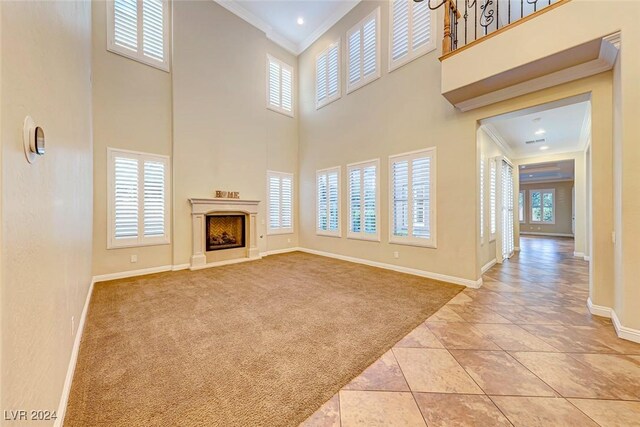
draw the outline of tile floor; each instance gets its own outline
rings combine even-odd
[[[520,252],[507,262],[488,271],[481,290],[466,289],[402,340],[326,403],[302,425],[306,427],[394,426],[640,426],[640,345],[617,338],[610,320],[591,315],[586,307],[588,292],[588,264],[572,256],[574,242],[569,239],[522,237]]]

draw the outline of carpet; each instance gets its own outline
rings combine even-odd
[[[266,257],[262,260],[195,271],[168,272],[95,284],[81,345],[65,419],[65,426],[83,426],[101,424],[116,426],[180,425],[185,426],[296,426],[402,338],[462,290],[460,286],[362,265],[299,252]]]

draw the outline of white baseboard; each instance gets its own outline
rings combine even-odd
[[[154,267],[150,268],[120,272],[94,276],[93,278],[93,282],[99,282],[113,280],[138,276],[157,273],[162,272],[172,271],[175,266],[169,265]]]
[[[613,324],[617,333],[618,337],[631,341],[638,343],[640,343],[640,330],[629,328],[622,325],[616,314],[614,310],[611,311],[612,316],[611,316]]]
[[[593,304],[591,299],[590,296],[587,300],[587,306],[590,312],[594,315],[609,318],[613,317],[612,316],[612,309],[608,307]]]
[[[541,236],[562,237],[574,237],[574,235],[569,233],[554,233],[534,232],[528,232],[520,231],[520,234],[525,235],[536,235]]]
[[[75,336],[67,372],[59,405],[56,415],[58,415],[54,423],[54,427],[61,427],[64,423],[64,419],[69,398],[73,379],[78,357],[80,345],[90,302],[92,295],[95,282],[92,280],[88,290],[84,305],[78,324]]]
[[[491,268],[497,263],[497,259],[495,257],[494,259],[490,261],[481,268],[481,273],[483,274]]]
[[[228,260],[222,261],[217,261],[194,267],[188,267],[192,270],[199,270],[214,267],[236,264],[241,263],[258,260],[263,257],[260,255],[256,257],[246,257]]]
[[[171,271],[178,271],[188,269],[190,268],[190,264],[188,263],[184,263],[186,264],[182,264],[174,265],[172,266]]]
[[[586,256],[586,255],[582,258],[586,261],[590,261],[591,259],[591,257],[590,256]]]
[[[583,252],[575,252],[574,250],[573,255],[575,257],[584,258],[584,256],[585,256]]]
[[[301,251],[301,248],[297,247],[290,247],[292,248],[287,248],[262,252],[261,254],[262,256],[266,256],[280,254],[293,252],[297,251]]]
[[[479,288],[482,284],[482,279],[474,280],[467,279],[430,272],[423,270],[416,269],[379,262],[321,251],[305,248],[299,248],[300,251],[308,253],[342,260],[399,272],[427,278],[461,285],[472,288]]]

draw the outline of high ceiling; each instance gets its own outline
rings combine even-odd
[[[303,51],[356,5],[361,0],[292,0],[288,1],[278,0],[215,0],[216,2],[265,32],[269,38],[291,52],[297,55]],[[297,23],[300,17],[302,24]]]
[[[574,160],[566,160],[564,161],[548,162],[535,164],[521,165],[519,168],[520,183],[536,183],[545,182],[568,181],[574,180]]]
[[[545,109],[541,107],[496,117],[483,121],[483,125],[490,135],[506,148],[510,157],[515,158],[524,158],[580,151],[585,148],[590,134],[590,100],[580,102],[557,105]]]

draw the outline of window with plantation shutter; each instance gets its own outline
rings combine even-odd
[[[390,242],[395,243],[431,247],[436,247],[435,210],[435,148],[397,155],[389,157],[390,169]]]
[[[380,77],[380,30],[379,26],[380,16],[380,9],[378,8],[347,32],[347,63],[348,67],[347,78],[347,93],[357,89]]]
[[[168,199],[169,183],[168,158],[163,156],[119,150],[108,148],[108,188],[109,192],[108,209],[108,248],[112,248],[161,244],[169,243],[169,216]]]
[[[169,31],[168,18],[169,9],[167,0],[108,0],[107,5],[107,50],[119,54],[166,71],[169,71],[168,50]]]
[[[289,173],[267,171],[267,185],[268,227],[267,234],[280,234],[293,233],[293,175]]]
[[[316,108],[318,109],[340,98],[341,94],[340,77],[340,39],[330,45],[330,46],[316,57]]]
[[[485,160],[484,156],[481,156],[480,160],[480,164],[479,189],[479,197],[480,205],[479,209],[480,213],[480,222],[479,226],[480,228],[480,232],[481,244],[484,243],[484,230],[485,226],[484,219],[484,211],[485,203],[484,205],[485,191]]]
[[[490,212],[490,239],[491,241],[495,240],[496,236],[497,226],[497,205],[496,207],[497,199],[497,165],[496,158],[492,158],[489,160],[490,172],[490,188],[489,192]]]
[[[428,1],[416,2],[412,0],[393,0],[389,2],[390,12],[390,43],[389,66],[391,71],[435,49],[435,41],[431,34],[431,12],[428,6]]]
[[[378,223],[379,213],[379,177],[378,173],[379,167],[379,160],[374,160],[348,165],[347,164],[348,182],[349,222],[349,226],[347,237],[359,239],[379,241],[379,227]]]
[[[316,199],[317,203],[316,208],[317,213],[316,228],[316,234],[341,237],[340,216],[340,167],[326,169],[317,171],[316,176],[317,191],[316,192]]]
[[[294,95],[293,92],[294,82],[293,67],[267,54],[267,108],[274,111],[293,117],[294,102],[293,104]]]

